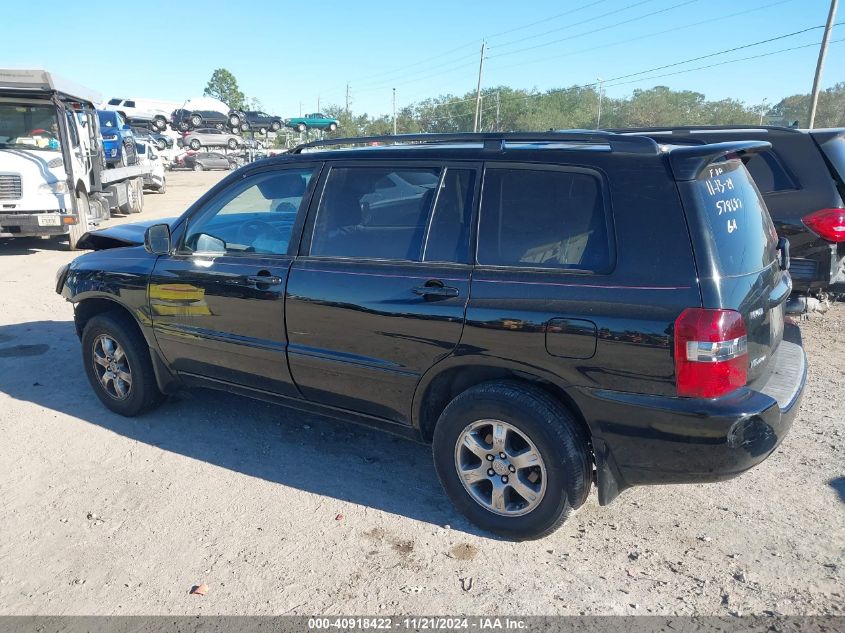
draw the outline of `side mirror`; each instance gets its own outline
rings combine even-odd
[[[151,226],[146,229],[144,237],[144,247],[147,252],[156,255],[165,255],[170,253],[171,249],[171,233],[169,224],[157,224]]]

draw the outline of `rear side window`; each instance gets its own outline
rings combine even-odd
[[[441,170],[436,168],[371,167],[333,167],[329,173],[316,217],[310,253],[316,256],[349,257],[395,260],[419,260],[430,213],[440,180]]]
[[[596,271],[609,269],[611,261],[606,215],[600,180],[595,175],[573,171],[497,168],[490,168],[486,171],[483,188],[477,257],[479,265],[576,269]]]
[[[777,235],[764,201],[741,160],[735,159],[711,164],[698,177],[695,186],[706,229],[712,242],[716,266],[722,275],[738,275],[756,272],[770,265],[777,257]]]
[[[821,144],[821,148],[827,160],[833,171],[833,175],[835,179],[841,196],[845,199],[845,138],[841,137],[837,137]]]
[[[774,152],[770,151],[765,151],[751,156],[746,166],[760,191],[765,194],[789,190],[794,190],[798,188],[793,179],[786,170]]]

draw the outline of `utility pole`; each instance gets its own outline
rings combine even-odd
[[[317,101],[317,111],[319,114],[320,110],[320,97],[318,94]]]
[[[347,115],[349,114],[350,94],[350,86],[348,81],[346,84],[345,111]]]
[[[830,36],[838,5],[838,0],[831,0],[830,8],[817,63],[811,97],[811,102],[809,116],[809,129],[814,129],[822,73],[827,52]]]
[[[486,46],[486,42],[482,41],[478,76],[476,104],[474,121],[473,132],[478,132],[480,119],[481,99],[481,87],[483,67],[484,55]]]
[[[603,95],[602,90],[603,79],[600,77],[597,78],[598,86],[598,108],[597,117],[596,130],[600,128],[601,121],[602,105],[602,99]]]
[[[501,131],[500,120],[500,91],[497,90],[496,95],[496,131]]]
[[[397,130],[396,107],[396,89],[394,88],[392,89],[393,97],[393,136],[397,135]]]
[[[763,121],[766,104],[767,99],[765,98],[764,98],[761,103],[760,110],[759,125],[761,126],[763,125]]]

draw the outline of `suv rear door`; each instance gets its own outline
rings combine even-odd
[[[691,231],[704,308],[735,310],[741,314],[747,331],[748,351],[748,381],[752,382],[763,374],[783,335],[783,309],[791,289],[789,274],[781,270],[781,256],[777,234],[763,199],[742,160],[735,154],[724,155],[703,166],[692,180],[680,183]],[[707,152],[706,146],[673,149],[672,158],[678,160],[682,155]]]
[[[292,377],[305,398],[327,405],[353,410],[407,425],[414,391],[422,374],[455,348],[461,336],[470,283],[469,246],[473,202],[479,177],[479,166],[465,163],[396,162],[381,160],[364,162],[334,162],[324,172],[305,227],[300,255],[291,268],[287,289],[286,318],[289,341],[288,358]]]

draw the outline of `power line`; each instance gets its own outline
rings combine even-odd
[[[530,23],[486,36],[486,39],[493,39],[500,36],[521,30],[523,30],[539,24],[544,24],[552,20],[585,10],[602,3],[606,2],[608,0],[598,0],[590,4],[581,6],[566,12],[552,16]]]
[[[512,55],[527,51],[545,47],[554,44],[582,37],[641,20],[671,11],[675,9],[701,1],[702,0],[686,0],[665,8],[642,15],[574,35],[511,51],[504,52],[497,55],[491,55],[490,58]],[[501,44],[496,48],[502,48]]]
[[[786,34],[747,44],[700,56],[677,62],[654,68],[647,71],[642,71],[617,77],[607,81],[614,81],[620,79],[624,79],[655,71],[677,66],[728,53],[753,47],[805,33],[815,30],[825,28],[824,25],[807,28]],[[838,23],[835,26],[843,23]]]
[[[532,35],[513,40],[496,45],[495,48],[501,48],[509,46],[529,40],[572,28],[578,26],[629,10],[655,0],[641,0],[622,7],[581,21],[567,24],[567,25]]]
[[[582,53],[591,53],[595,51],[622,45],[678,31],[702,26],[711,23],[729,19],[763,10],[770,10],[776,6],[797,1],[798,0],[781,0],[777,2],[764,4],[754,8],[719,16],[698,22],[679,26],[623,40],[618,40],[601,45],[560,54],[524,61],[506,66],[496,66],[496,70],[505,70],[510,68],[521,67],[530,64],[568,57]]]
[[[719,66],[771,56],[777,54],[817,46],[821,43],[818,42],[786,48],[755,55],[677,71],[668,73],[625,81],[618,81],[633,76],[627,75],[603,80],[605,86],[611,85],[615,86],[623,85],[678,75]],[[511,98],[511,101],[520,100],[527,100],[539,97],[565,93],[595,87],[599,82],[593,82],[565,88]],[[633,75],[640,75],[650,73],[668,67],[661,66],[638,72]],[[730,52],[735,49],[727,49],[718,53],[714,53],[709,56]],[[679,63],[687,63],[701,58],[693,58]],[[837,40],[833,40],[829,43],[843,42],[845,38]]]
[[[672,76],[700,70],[704,70],[734,63],[762,58],[781,53],[819,46],[822,42],[813,43],[786,48],[751,56],[730,60],[669,73],[622,82],[615,83],[616,86]],[[829,44],[845,42],[845,37],[837,40],[831,40]]]

